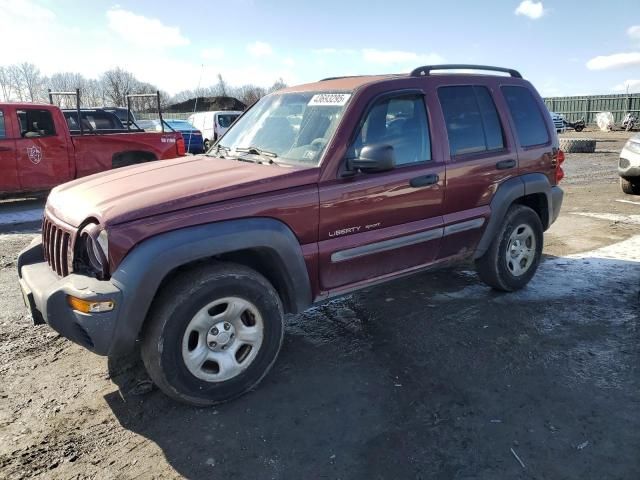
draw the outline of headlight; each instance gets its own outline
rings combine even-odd
[[[80,238],[81,239],[79,260],[83,260],[87,265],[96,275],[100,279],[106,277],[108,269],[108,235],[106,230],[101,230],[97,224],[92,223],[88,225],[81,231]]]
[[[640,154],[640,142],[632,141],[633,140],[628,140],[624,147],[626,149],[634,153]]]
[[[105,257],[108,258],[108,235],[106,230],[101,230],[96,240],[102,251]]]

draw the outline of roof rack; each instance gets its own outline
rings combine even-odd
[[[338,76],[322,78],[320,82],[332,80],[342,79],[347,78],[358,78],[362,77],[381,76],[399,76],[403,74],[400,74],[387,73],[385,74],[374,74],[358,75]]]
[[[432,71],[437,70],[458,70],[462,69],[469,70],[476,70],[493,71],[507,73],[512,77],[518,78],[522,78],[522,76],[517,70],[506,68],[493,66],[466,64],[445,64],[441,65],[434,65],[422,66],[415,69],[409,75],[414,77],[429,76]]]

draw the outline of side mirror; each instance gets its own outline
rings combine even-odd
[[[359,170],[370,173],[388,171],[395,168],[395,156],[393,146],[386,144],[373,144],[364,146],[361,150],[359,157],[347,160],[347,168],[352,171]]]

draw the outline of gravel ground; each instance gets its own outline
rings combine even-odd
[[[287,335],[279,361],[259,389],[232,403],[209,409],[190,408],[168,400],[149,383],[135,356],[115,361],[96,356],[60,337],[46,326],[31,327],[16,283],[15,256],[38,232],[34,224],[0,226],[0,438],[0,478],[342,478],[411,478],[640,479],[640,332],[638,326],[640,278],[640,198],[622,195],[615,170],[618,154],[628,134],[584,132],[580,135],[599,139],[596,154],[568,154],[565,204],[559,220],[546,235],[545,260],[533,282],[523,291],[505,296],[484,288],[468,265],[396,281],[318,306],[287,320]],[[0,205],[0,216],[17,208],[14,203]]]

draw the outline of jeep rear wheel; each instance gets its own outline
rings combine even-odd
[[[283,309],[277,293],[271,284],[260,274],[248,268],[233,264],[217,264],[213,267],[202,267],[183,273],[168,284],[158,294],[159,301],[154,304],[142,338],[142,359],[151,378],[163,392],[175,399],[194,405],[205,406],[228,401],[254,388],[271,368],[279,352],[283,336]]]
[[[486,253],[476,261],[476,268],[482,281],[496,290],[505,291],[514,291],[522,288],[533,278],[540,261],[543,244],[543,228],[539,217],[531,208],[521,205],[513,205],[508,211],[501,227]]]

